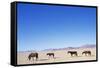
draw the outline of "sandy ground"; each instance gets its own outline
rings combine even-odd
[[[34,64],[43,63],[47,63],[60,62],[66,62],[79,61],[93,60],[96,60],[96,48],[81,48],[79,49],[75,49],[63,50],[49,51],[44,51],[38,52],[39,56],[38,60],[37,61],[33,61],[32,58],[29,62],[28,57],[28,55],[32,52],[18,52],[17,56],[18,60],[17,58],[17,63],[18,65],[23,64]],[[92,54],[93,55],[89,56],[82,55],[82,52],[86,50],[90,50]],[[78,55],[79,56],[73,56],[73,57],[69,54],[67,54],[67,51],[77,51]],[[46,54],[50,52],[51,54],[51,52],[55,54],[55,59],[52,58],[54,57],[48,57]]]

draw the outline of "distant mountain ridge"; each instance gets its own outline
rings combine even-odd
[[[73,49],[86,48],[95,48],[96,46],[97,45],[93,45],[85,44],[87,45],[83,45],[79,47],[71,47],[59,48],[54,48],[53,50],[53,48],[41,50],[42,51],[51,51],[62,50],[66,50]],[[39,52],[35,50],[29,50],[27,51],[18,51],[21,52]]]
[[[97,46],[95,45],[84,45],[80,47],[84,48],[93,48]]]
[[[93,48],[97,46],[95,45],[90,45],[86,44],[88,45],[83,45],[79,47],[67,47],[63,48],[51,49],[53,48],[49,49],[45,49],[42,51],[49,51],[54,50],[52,51],[57,50],[65,50],[72,49],[85,48]]]

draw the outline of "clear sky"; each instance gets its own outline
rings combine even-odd
[[[42,50],[52,48],[56,48],[73,47],[78,47],[87,44],[96,44],[96,8],[79,7],[71,6],[60,6],[44,5],[30,4],[26,4],[18,3],[17,14],[18,14],[17,17],[18,27],[17,25],[18,33],[18,51],[36,50]]]

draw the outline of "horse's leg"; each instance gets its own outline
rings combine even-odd
[[[34,57],[32,57],[32,58],[34,62]]]
[[[83,53],[82,54],[83,56]]]
[[[86,56],[86,53],[83,52],[82,55]]]
[[[88,57],[88,55],[90,54],[86,53]]]
[[[49,60],[50,59],[50,55],[48,55]]]
[[[72,56],[73,56],[72,52],[71,55]]]
[[[74,56],[73,52],[72,55],[73,56]]]
[[[54,60],[54,55],[52,55],[52,56]]]
[[[36,62],[38,59],[38,57],[36,57]]]
[[[79,56],[77,54],[76,52],[76,56]]]
[[[34,57],[32,57],[33,63],[36,63],[34,61]]]
[[[36,56],[36,62],[38,59],[38,53]]]
[[[86,57],[87,55],[87,53],[83,53],[85,54]]]
[[[89,53],[89,56],[91,56],[91,53]]]

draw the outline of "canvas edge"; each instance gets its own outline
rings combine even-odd
[[[11,60],[10,64],[14,66],[18,65],[17,64],[17,37],[16,33],[17,31],[16,30],[17,26],[16,28],[17,24],[16,21],[17,23],[16,16],[16,2],[13,2],[9,5],[11,5],[11,28],[10,26],[11,30],[11,35],[10,33],[11,37],[10,35],[11,39],[10,38],[11,42],[10,45],[11,43],[11,47],[10,54],[11,52],[10,56],[10,60]]]
[[[58,64],[71,63],[76,63],[89,62],[97,62],[98,60],[98,6],[94,6],[84,5],[80,5],[66,4],[61,4],[51,3],[47,3],[35,2],[31,2],[17,1],[13,1],[15,2],[11,2],[11,65],[14,66],[24,66],[37,65],[45,65]],[[17,11],[16,13],[17,9],[17,3],[24,3],[28,4],[26,3],[33,4],[40,4],[49,5],[53,5],[66,6],[70,6],[83,7],[87,7],[96,8],[96,60],[92,60],[80,61],[66,62],[51,63],[47,63],[37,64],[26,64],[18,65],[17,62]]]

